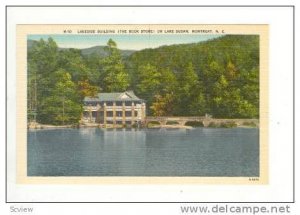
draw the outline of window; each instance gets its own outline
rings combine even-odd
[[[89,118],[89,112],[88,111],[84,111],[83,113],[83,117],[87,118],[88,116]]]
[[[122,111],[116,111],[116,116],[118,117],[122,117]]]
[[[113,102],[109,101],[105,103],[107,104],[105,105],[109,106],[113,106]]]
[[[117,101],[116,104],[116,106],[122,106],[122,101]]]
[[[126,117],[130,117],[131,115],[131,111],[125,111],[125,115]]]
[[[97,117],[97,112],[96,111],[92,111],[92,117]]]
[[[107,111],[106,113],[107,117],[112,117],[113,115],[113,111]]]
[[[125,101],[125,106],[131,106],[132,104],[132,102],[130,101]]]

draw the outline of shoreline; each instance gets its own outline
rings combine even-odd
[[[148,129],[156,128],[154,129],[161,128],[165,128],[178,129],[176,128],[181,129],[192,129],[196,128],[196,127],[181,125],[156,125],[158,126],[154,125],[156,126],[146,127]]]
[[[51,125],[47,124],[31,123],[32,124],[28,124],[27,129],[30,130],[35,130],[52,129],[56,129],[75,128],[100,128],[104,129],[121,128],[135,128],[137,127],[130,126],[116,125],[108,124],[105,126],[100,124],[94,123],[87,124],[69,125]],[[203,126],[196,126],[176,125],[154,125],[150,126],[140,127],[142,130],[143,128],[150,129],[168,128],[171,129],[186,129],[190,130],[196,128],[209,128],[213,129],[218,128],[259,128],[259,126],[242,125],[238,125],[231,127],[225,127],[219,126],[215,127]]]

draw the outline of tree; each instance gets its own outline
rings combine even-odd
[[[179,77],[179,85],[177,93],[177,104],[178,102],[177,110],[176,114],[185,116],[188,115],[200,115],[204,113],[205,113],[205,104],[204,91],[202,83],[199,80],[197,73],[195,72],[193,64],[191,62],[186,65],[186,67]]]
[[[225,74],[227,79],[231,81],[232,81],[238,78],[238,71],[236,67],[232,62],[233,61],[229,60],[226,66]]]
[[[139,83],[137,86],[140,93],[143,94],[156,93],[158,90],[160,85],[160,81],[161,75],[158,71],[157,68],[148,63],[149,64],[144,65],[142,65],[138,68],[139,78]]]
[[[123,91],[129,89],[133,89],[139,97],[146,100],[148,114],[161,115],[175,115],[200,116],[208,113],[220,118],[259,118],[259,37],[255,35],[227,35],[215,39],[199,43],[175,45],[137,51],[127,57],[122,57],[116,42],[111,39],[107,43],[105,53],[85,55],[78,49],[59,49],[53,39],[35,41],[28,48],[28,83],[27,99],[28,103],[28,119],[33,121],[36,115],[38,122],[53,124],[55,116],[49,117],[51,113],[43,114],[44,109],[53,109],[54,113],[61,111],[61,95],[55,89],[59,88],[56,83],[66,80],[53,74],[61,70],[70,75],[71,80],[75,86],[74,92],[79,99],[71,99],[75,105],[81,105],[84,96],[94,96],[99,90],[107,92]],[[51,105],[51,101],[56,105]],[[56,120],[55,123],[61,123]]]
[[[94,53],[91,54],[86,56],[83,56],[84,66],[85,64],[88,68],[89,73],[87,78],[91,84],[100,87],[102,84],[103,86],[103,79],[102,81],[103,75],[101,77],[101,72],[103,69],[102,67],[100,58],[101,58],[98,54]]]
[[[49,96],[42,100],[40,113],[39,116],[39,120],[43,123],[48,123],[56,125],[62,125],[69,124],[78,123],[81,116],[82,108],[80,103],[79,96],[76,91],[75,85],[71,79],[71,75],[63,69],[60,69],[53,73],[52,79],[56,82],[51,90]]]
[[[56,43],[51,37],[46,41],[42,39],[35,43],[32,48],[28,51],[28,59],[29,59],[36,64],[36,69],[39,74],[48,75],[55,71],[57,67],[58,55],[58,48]]]
[[[182,93],[186,95],[189,95],[191,92],[194,86],[198,85],[199,83],[197,73],[195,72],[193,64],[191,63],[192,62],[188,63],[182,74],[180,76],[180,80],[179,80]]]
[[[160,83],[158,89],[152,92],[148,91],[148,97],[152,98],[156,95],[164,96],[169,91],[165,88],[173,88],[175,82],[171,81],[164,81],[164,70],[168,70],[177,77],[177,83],[174,92],[174,115],[199,115],[209,113],[220,118],[237,117],[258,117],[259,107],[259,37],[256,35],[227,35],[214,39],[199,43],[164,46],[154,49],[147,49],[135,52],[129,58],[127,64],[132,73],[133,86],[138,93],[139,91],[140,77],[140,72],[139,68],[143,65],[150,64],[162,76],[157,79]],[[228,85],[222,90],[217,90],[221,85],[223,77]],[[198,79],[198,83],[194,85],[190,83]],[[147,100],[147,104],[152,105],[152,103]],[[184,73],[189,73],[192,75],[184,75]],[[138,94],[142,97],[144,94]],[[153,102],[157,101],[152,99]]]
[[[249,71],[244,70],[241,76],[241,83],[242,83],[240,87],[241,89],[241,95],[251,104],[255,107],[256,110],[252,117],[258,117],[259,115],[259,68],[257,67]]]
[[[32,60],[28,60],[28,67],[27,88],[27,117],[28,121],[36,121],[37,101],[37,86],[38,82],[37,81],[38,77],[37,72],[36,65]]]
[[[117,44],[111,39],[109,39],[106,49],[108,56],[101,60],[102,72],[101,76],[102,82],[102,89],[106,92],[110,92],[123,91],[127,89],[130,83],[129,82],[129,78],[128,74],[125,70],[125,67],[121,57],[121,55],[118,49],[117,48]]]
[[[84,59],[81,55],[81,51],[77,49],[68,49],[66,50],[60,50],[58,54],[58,68],[62,68],[69,72],[70,73],[72,77],[72,81],[76,82],[81,81],[93,79],[90,77],[93,77],[89,68],[85,63]]]
[[[170,68],[163,68],[159,71],[160,75],[160,92],[163,94],[174,94],[176,90],[178,87],[178,82],[175,75],[171,70]]]
[[[172,116],[172,114],[174,107],[174,96],[172,93],[168,93],[164,95],[163,96],[158,94],[159,95],[155,95],[154,100],[154,101],[150,107],[150,108],[152,111],[154,116]]]
[[[172,71],[168,68],[164,68],[159,71],[160,75],[158,75],[159,79],[158,90],[157,88],[156,93],[154,96],[154,100],[150,107],[154,116],[171,116],[174,114],[175,102],[175,95],[178,85],[176,77]]]
[[[28,51],[28,68],[27,66],[28,77],[27,81],[28,87],[27,93],[28,97],[27,102],[28,100],[28,120],[36,120],[36,116],[39,114],[40,106],[40,101],[49,95],[50,84],[50,80],[49,76],[57,69],[58,48],[55,42],[51,37],[46,41],[42,39],[33,43],[32,47]]]
[[[148,63],[149,64],[139,66],[137,70],[138,78],[137,77],[138,83],[136,87],[137,95],[141,97],[146,100],[148,105],[151,106],[152,103],[155,95],[159,94],[160,89],[161,85],[161,75],[158,71],[157,68]]]
[[[93,86],[90,84],[89,80],[85,79],[87,80],[81,81],[79,81],[77,85],[78,85],[78,89],[81,99],[83,99],[83,98],[88,96],[89,97],[95,97],[99,91],[99,87]]]

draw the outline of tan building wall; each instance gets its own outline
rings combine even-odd
[[[82,120],[83,122],[98,123],[105,125],[109,123],[114,125],[118,124],[122,124],[124,125],[129,122],[133,125],[134,124],[138,122],[139,122],[143,123],[145,119],[146,115],[146,106],[144,102],[141,104],[136,104],[132,101],[131,106],[125,105],[125,101],[123,101],[121,106],[117,106],[115,101],[114,103],[113,101],[113,105],[109,106],[105,101],[103,105],[103,106],[98,105],[96,106],[84,106],[84,112]],[[116,114],[121,112],[121,116]],[[130,116],[128,116],[128,112],[131,112]]]

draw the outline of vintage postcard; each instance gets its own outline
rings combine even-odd
[[[268,184],[268,25],[125,25],[17,25],[17,96],[17,183],[50,183],[138,184]]]

